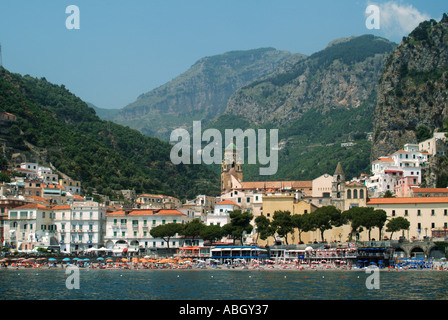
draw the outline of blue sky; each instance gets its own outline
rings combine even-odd
[[[387,38],[398,43],[421,19],[432,18],[439,20],[448,9],[445,0],[417,1],[360,1],[242,0],[120,0],[86,0],[82,1],[48,0],[44,1],[26,0],[0,0],[0,40],[4,67],[13,72],[44,78],[51,82],[64,85],[72,92],[84,100],[103,108],[121,108],[132,102],[141,94],[162,85],[185,71],[200,58],[235,50],[245,50],[263,47],[271,47],[296,53],[311,54],[324,48],[331,41],[337,38],[370,33]],[[381,10],[381,23],[379,31],[366,29],[366,9],[369,4],[377,5]],[[70,5],[77,5],[80,11],[80,30],[70,30],[66,28],[66,8]]]

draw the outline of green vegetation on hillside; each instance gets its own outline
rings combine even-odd
[[[216,175],[206,167],[199,165],[173,165],[170,161],[169,154],[171,149],[170,145],[155,138],[147,137],[135,130],[111,122],[99,120],[93,109],[62,86],[58,86],[41,79],[10,73],[1,67],[0,72],[0,109],[17,115],[17,122],[10,126],[7,138],[13,149],[26,150],[25,141],[44,151],[39,155],[42,160],[52,164],[60,171],[74,179],[82,181],[83,186],[88,193],[94,190],[107,195],[112,195],[112,190],[135,189],[137,193],[146,192],[162,193],[183,198],[191,198],[199,194],[218,194],[219,181]]]

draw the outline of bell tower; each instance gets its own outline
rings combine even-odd
[[[345,196],[345,174],[343,170],[340,162],[339,161],[337,167],[333,176],[332,189],[332,200],[331,198],[332,205],[341,210],[344,210]]]
[[[239,152],[234,143],[230,143],[226,148],[224,152],[224,158],[222,162],[221,171],[221,194],[225,193],[236,187],[236,183],[240,184],[243,180],[242,162],[239,159]]]

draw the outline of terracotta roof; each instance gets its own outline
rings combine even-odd
[[[50,210],[49,207],[46,206],[41,204],[36,203],[32,203],[30,204],[29,204],[14,208],[14,210],[32,209],[46,210]]]
[[[414,188],[413,191],[415,193],[448,193],[448,188]]]
[[[393,155],[399,153],[411,153],[402,149],[399,150],[393,153]]]
[[[175,209],[134,209],[131,211],[126,215],[126,211],[122,210],[110,212],[107,213],[107,216],[127,216],[148,215],[164,215],[168,216],[179,215],[186,216],[185,214]]]
[[[393,162],[395,161],[391,158],[387,157],[388,158],[376,158],[378,159],[373,162]]]
[[[367,205],[382,204],[409,204],[416,203],[414,204],[433,203],[447,203],[448,205],[448,197],[401,197],[397,198],[370,198],[367,203]]]
[[[69,205],[57,205],[50,208],[53,210],[70,210],[71,208],[71,206]]]
[[[223,201],[216,203],[215,206],[218,205],[232,205],[240,207],[238,206],[240,205],[238,205],[233,202],[229,200],[223,200]]]
[[[43,202],[49,204],[49,200],[42,197],[36,196],[31,196],[27,197],[27,199],[31,199],[33,201]]]
[[[45,187],[43,188],[52,189],[58,189],[65,190],[65,187],[60,185],[47,184],[43,186]]]
[[[162,210],[157,210],[156,215],[179,215],[186,216],[185,214],[175,209],[160,209]]]
[[[310,181],[264,181],[246,182],[242,182],[242,185],[241,189],[279,189],[283,188],[300,189],[312,188],[312,180],[308,180]]]

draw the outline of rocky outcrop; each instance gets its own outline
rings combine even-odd
[[[298,119],[310,109],[315,109],[324,114],[336,109],[355,109],[368,99],[377,88],[377,81],[382,73],[384,59],[396,46],[387,40],[369,35],[334,41],[325,49],[297,63],[288,69],[271,75],[261,80],[256,81],[238,90],[230,99],[226,109],[226,113],[244,117],[256,124],[264,124],[268,123],[283,124]],[[372,105],[371,111],[376,106]]]
[[[401,148],[404,144],[419,142],[416,133],[418,127],[423,126],[433,131],[441,129],[448,112],[448,16],[445,14],[443,19],[439,22],[433,20],[423,22],[412,32],[402,42],[387,59],[384,71],[380,81],[377,103],[374,115],[374,140],[372,145],[371,158],[375,159],[379,156],[387,155]]]

